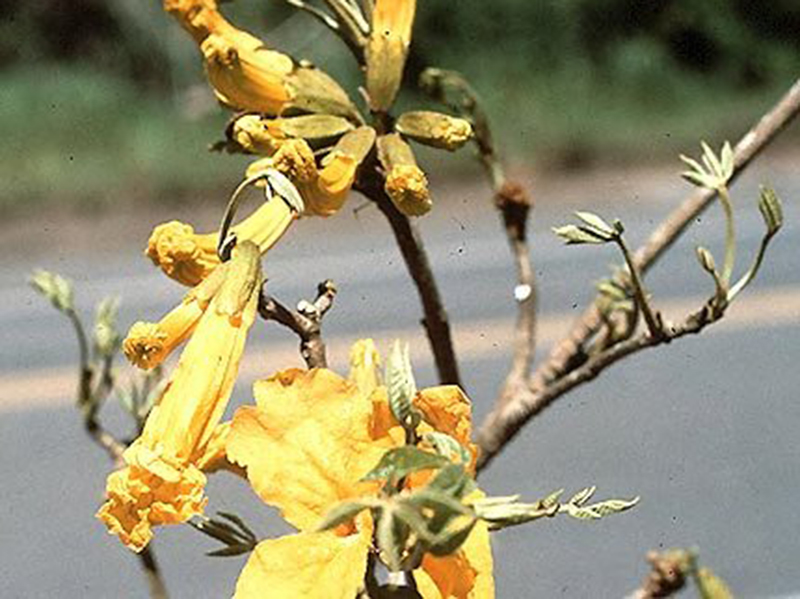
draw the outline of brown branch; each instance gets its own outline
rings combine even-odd
[[[690,558],[685,551],[677,550],[660,553],[652,551],[647,554],[646,558],[652,569],[640,587],[625,598],[627,599],[664,599],[678,593],[686,587]]]
[[[707,326],[721,319],[724,315],[724,308],[716,304],[713,297],[699,310],[689,315],[683,322],[676,325],[664,324],[660,335],[654,336],[646,332],[621,342],[591,357],[581,365],[538,392],[528,388],[511,402],[493,411],[487,418],[478,435],[478,443],[481,449],[476,468],[481,472],[494,458],[516,435],[528,421],[558,398],[576,387],[594,379],[607,368],[625,358],[646,349],[663,345],[690,334],[698,334]]]
[[[321,329],[323,317],[332,306],[337,290],[332,280],[325,280],[318,285],[317,296],[313,303],[303,300],[299,303],[296,311],[287,308],[279,302],[266,294],[266,281],[262,287],[258,308],[260,314],[266,320],[273,320],[287,327],[297,334],[300,339],[300,351],[303,358],[309,368],[327,368],[326,351],[325,344],[322,338]]]
[[[534,272],[527,240],[527,225],[531,202],[521,185],[507,181],[503,183],[495,192],[495,203],[502,216],[505,232],[516,265],[517,279],[514,294],[518,309],[514,335],[514,348],[511,366],[496,401],[496,406],[502,406],[511,401],[527,388],[536,345],[536,315],[537,297]]]
[[[398,210],[384,191],[383,180],[374,165],[367,165],[363,172],[368,174],[358,180],[358,190],[374,202],[387,219],[395,237],[408,271],[414,282],[422,305],[424,317],[421,322],[426,332],[434,358],[440,382],[444,384],[461,385],[448,317],[421,237],[415,224]]]
[[[716,196],[716,192],[699,188],[686,198],[652,233],[646,243],[635,252],[634,259],[642,273],[646,272],[680,236],[691,223],[709,206]],[[734,166],[733,181],[744,169],[777,135],[800,112],[800,80],[798,80],[771,110],[767,113],[739,140],[734,150]],[[584,313],[567,335],[564,340],[555,346],[547,360],[538,367],[530,382],[530,386],[536,391],[546,386],[570,370],[583,351],[588,341],[599,329],[602,324],[596,300]]]
[[[602,321],[597,300],[587,310],[564,339],[555,348],[524,386],[519,386],[517,395],[503,405],[498,405],[486,418],[481,426],[478,440],[484,454],[478,467],[484,467],[511,439],[522,426],[561,395],[596,375],[585,378],[586,374],[592,372],[610,356],[609,352],[623,352],[634,341],[626,342],[590,359],[587,344],[601,327]],[[798,80],[775,106],[737,143],[734,153],[734,178],[751,162],[800,111],[800,80]],[[715,192],[702,189],[694,192],[653,232],[647,242],[635,252],[634,261],[643,274],[674,243],[688,226],[715,198]]]

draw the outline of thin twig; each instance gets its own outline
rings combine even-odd
[[[314,303],[303,300],[299,302],[297,310],[291,310],[266,293],[266,282],[262,287],[258,308],[260,314],[266,320],[273,320],[287,327],[297,334],[300,339],[300,351],[303,358],[309,368],[327,368],[326,350],[321,331],[322,321],[324,316],[332,306],[337,290],[332,280],[327,280],[319,283]]]
[[[517,281],[514,291],[514,297],[517,303],[517,319],[514,334],[514,351],[509,372],[496,400],[496,405],[500,406],[524,392],[527,387],[536,346],[536,325],[537,297],[535,276],[527,238],[528,219],[532,203],[523,186],[507,179],[504,167],[496,149],[489,120],[479,96],[464,77],[456,72],[428,68],[421,78],[420,85],[430,97],[471,121],[478,158],[484,168],[493,192],[495,205],[500,213],[516,269]]]
[[[114,388],[113,365],[113,355],[108,355],[102,360],[99,373],[89,360],[90,355],[88,339],[80,319],[74,310],[67,310],[66,313],[75,329],[79,347],[79,379],[77,403],[82,412],[84,428],[91,439],[109,455],[116,469],[123,465],[123,454],[128,445],[119,440],[102,425],[98,418],[99,409]],[[145,574],[152,599],[167,599],[168,594],[152,549],[148,547],[136,555]],[[99,381],[94,385],[96,377]]]
[[[528,382],[510,402],[496,408],[486,418],[480,428],[479,442],[485,455],[482,468],[505,446],[521,427],[558,397],[573,388],[572,380],[584,381],[580,373],[606,355],[602,353],[590,359],[586,346],[603,324],[597,300],[586,311],[563,340],[555,346],[549,357],[539,366]],[[657,261],[704,209],[708,207],[717,194],[713,190],[699,189],[685,199],[679,207],[657,227],[648,240],[633,256],[642,274]],[[755,158],[800,111],[800,80],[798,80],[783,97],[737,144],[734,151],[734,179]]]
[[[161,576],[159,567],[152,549],[152,544],[145,547],[138,555],[142,567],[146,576],[151,599],[168,599],[168,593],[164,582]]]
[[[591,357],[580,366],[552,383],[540,392],[536,393],[529,390],[505,406],[495,410],[490,415],[478,434],[478,443],[481,449],[477,464],[477,471],[484,469],[499,452],[521,429],[533,416],[548,406],[559,397],[578,386],[594,379],[607,368],[626,357],[645,349],[669,343],[687,335],[699,333],[709,325],[721,319],[724,315],[724,310],[713,307],[713,298],[699,310],[689,315],[682,323],[675,325],[663,325],[662,335],[655,336],[645,332],[617,344]]]
[[[734,150],[734,170],[731,180],[735,179],[758,154],[763,151],[800,111],[800,80],[798,80],[778,102],[739,140]],[[709,206],[716,196],[716,192],[706,189],[698,189],[684,200],[652,233],[646,243],[635,252],[634,258],[642,273],[646,272],[672,245],[695,219]],[[588,340],[597,332],[602,323],[596,300],[584,313],[561,342],[556,345],[549,356],[537,369],[530,381],[530,385],[534,391],[540,390],[570,370],[576,362]]]
[[[412,221],[398,210],[386,194],[383,187],[383,178],[379,176],[374,165],[369,165],[362,172],[375,174],[375,177],[361,177],[358,182],[358,190],[374,202],[387,219],[394,235],[409,273],[414,281],[422,305],[424,317],[421,321],[429,340],[440,382],[444,384],[461,385],[448,317],[419,231]]]

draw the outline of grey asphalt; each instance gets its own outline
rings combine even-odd
[[[796,507],[800,484],[798,465],[800,323],[797,318],[770,320],[767,300],[760,326],[727,326],[724,321],[707,334],[639,355],[564,398],[533,422],[480,479],[489,494],[520,494],[531,501],[563,486],[568,493],[593,484],[599,497],[642,495],[641,505],[627,514],[587,523],[560,517],[493,535],[498,597],[621,597],[636,587],[648,571],[642,557],[650,549],[691,546],[742,597],[783,597],[800,590],[800,515]],[[146,597],[137,563],[94,518],[110,464],[83,434],[67,388],[50,402],[6,409],[0,397],[0,578],[3,597]],[[342,291],[325,324],[327,337],[373,336],[384,349],[391,342],[383,334],[414,330],[420,316],[416,296],[380,216],[367,207],[355,215],[349,210],[332,219],[303,222],[266,260],[272,293],[290,303],[310,294],[320,279],[334,277]],[[17,252],[0,275],[0,378],[62,370],[75,362],[75,349],[70,327],[24,285],[24,275],[36,265],[61,272],[76,280],[79,303],[85,307],[108,293],[123,296],[122,325],[163,314],[179,299],[181,290],[158,274],[128,243],[105,236],[106,244],[91,251],[67,252],[64,246]],[[631,245],[637,245],[688,189],[664,174],[636,179],[616,171],[599,187],[549,184],[537,193],[532,232],[543,319],[577,315],[592,295],[591,282],[605,276],[617,258],[612,249],[564,247],[548,230],[569,220],[571,209],[590,209],[625,221]],[[430,217],[421,224],[455,329],[512,317],[513,274],[505,242],[482,187],[469,181],[452,185]],[[734,189],[740,224],[741,264],[749,264],[763,228],[755,205],[758,181],[772,182],[785,202],[786,228],[777,239],[756,287],[764,293],[800,291],[798,197],[800,176],[791,163],[775,166],[766,161]],[[204,556],[215,544],[188,527],[160,528],[154,545],[173,597],[229,597],[245,558],[212,559]],[[647,280],[656,302],[700,297],[710,292],[710,283],[695,263],[693,248],[699,242],[721,254],[722,220],[714,206]],[[236,511],[264,538],[289,531],[240,481],[221,474],[209,483],[210,510]],[[508,365],[509,349],[501,344],[460,363],[466,387],[473,400],[478,423],[487,412]],[[264,375],[285,365],[270,362],[269,343],[292,338],[272,324],[254,333],[254,346],[265,347]],[[423,343],[411,347],[421,385],[436,383]],[[103,412],[110,425],[124,432],[125,421],[115,405]],[[239,384],[234,405],[248,400],[247,384]],[[346,355],[330,356],[335,367],[344,368]],[[192,209],[175,210],[191,219]]]

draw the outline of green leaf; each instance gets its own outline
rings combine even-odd
[[[403,548],[396,537],[396,531],[395,520],[391,508],[387,506],[379,512],[378,516],[375,537],[383,560],[391,571],[398,571],[401,567],[401,554]]]
[[[696,249],[696,254],[698,261],[703,269],[707,272],[713,275],[717,274],[715,261],[711,252],[702,246],[698,246]]]
[[[579,227],[575,225],[567,225],[559,227],[555,227],[552,229],[555,234],[564,239],[566,244],[570,245],[585,244],[603,244],[607,243],[613,239],[605,235],[599,234],[585,227]]]
[[[579,519],[599,519],[608,515],[622,512],[632,508],[639,502],[640,498],[636,497],[630,500],[613,499],[586,506],[582,506],[571,502],[562,506],[562,510],[572,517]]]
[[[361,479],[365,481],[378,480],[396,481],[414,472],[439,468],[450,463],[446,457],[421,450],[414,446],[404,446],[387,451],[376,466]]]
[[[783,224],[783,214],[781,202],[773,189],[768,187],[762,187],[759,202],[759,209],[766,226],[768,235],[772,236],[780,229]]]
[[[564,493],[564,488],[559,490],[555,491],[539,501],[539,503],[544,509],[549,509],[559,504],[559,498]]]
[[[114,355],[118,350],[121,344],[122,338],[116,327],[116,321],[119,305],[119,298],[110,297],[104,299],[97,305],[96,312],[94,332],[94,346],[98,355],[102,357],[109,357]]]
[[[576,211],[575,215],[587,225],[590,230],[595,231],[606,236],[615,237],[619,234],[616,229],[599,216],[593,213],[584,211]]]
[[[453,437],[444,433],[435,431],[424,434],[423,439],[432,445],[436,452],[450,459],[457,458],[463,464],[468,464],[471,460],[471,453]]]
[[[413,406],[412,402],[417,393],[417,390],[410,361],[409,349],[408,344],[401,346],[399,340],[395,340],[387,360],[386,379],[388,398],[391,411],[398,422],[405,428],[415,428],[416,424],[412,422]]]
[[[465,542],[478,520],[477,518],[473,518],[466,521],[463,525],[446,529],[438,535],[436,540],[431,543],[428,550],[432,555],[441,556],[452,554]]]
[[[466,495],[475,490],[476,486],[471,476],[469,476],[461,465],[453,464],[449,464],[441,469],[434,478],[426,486],[426,488],[444,493],[458,499],[462,498]]]
[[[232,557],[245,554],[254,550],[254,546],[250,544],[236,544],[234,545],[230,545],[217,550],[206,553],[206,556],[213,557]]]
[[[342,524],[351,520],[362,511],[375,506],[375,502],[361,501],[355,501],[351,502],[343,502],[328,511],[320,523],[317,525],[316,530],[321,531],[333,529]]]
[[[572,504],[579,506],[589,500],[596,490],[596,486],[592,486],[583,489],[571,497],[567,503]]]
[[[39,293],[49,300],[57,310],[63,313],[70,312],[74,310],[73,298],[74,300],[73,290],[71,282],[57,274],[42,270],[36,270],[29,280],[30,285]]]

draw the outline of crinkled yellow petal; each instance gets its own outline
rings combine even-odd
[[[227,448],[229,459],[247,469],[248,478],[257,494],[266,502],[279,508],[286,520],[301,530],[311,530],[331,508],[341,501],[376,492],[375,484],[359,482],[360,478],[376,465],[385,451],[392,445],[388,440],[374,441],[370,434],[371,403],[361,396],[356,387],[334,373],[323,368],[309,371],[291,370],[282,372],[256,384],[254,388],[257,407],[241,407],[235,414]]]
[[[284,142],[271,157],[256,160],[248,166],[246,173],[248,178],[270,169],[275,169],[285,175],[296,185],[316,183],[318,172],[313,152],[307,142],[301,139],[291,139]]]
[[[194,465],[160,455],[137,441],[125,453],[125,460],[130,465],[108,476],[106,494],[107,500],[97,513],[97,517],[107,525],[109,533],[117,535],[126,546],[136,552],[141,551],[153,537],[153,526],[181,523],[202,512],[207,501],[204,497],[205,475]]]
[[[187,286],[195,286],[212,270],[220,263],[216,250],[216,235],[198,235],[190,225],[175,220],[156,226],[149,239],[147,248],[145,252],[155,265],[160,267],[167,276]]]
[[[380,362],[380,356],[372,339],[362,339],[355,342],[350,349],[350,367],[349,380],[356,385],[363,396],[368,397],[377,387],[381,385]]]
[[[176,221],[156,226],[152,233],[145,253],[167,276],[187,286],[196,286],[207,277],[220,263],[217,248],[218,233],[195,234],[192,226]],[[286,202],[278,200],[263,203],[258,209],[232,229],[238,241],[251,241],[257,245],[261,253],[265,253],[279,241],[297,217]]]
[[[258,544],[241,574],[236,586],[235,599],[262,599],[266,597],[277,599],[354,599],[363,584],[371,538],[368,529],[355,534],[343,537],[331,532],[317,533],[307,532],[264,541]]]
[[[423,558],[422,569],[415,571],[415,576],[421,595],[426,599],[493,599],[495,595],[493,572],[493,563],[488,528],[484,522],[479,521],[475,526],[465,542],[458,551],[451,555],[439,557],[428,554]]]
[[[151,369],[161,364],[171,352],[191,334],[203,313],[205,307],[194,301],[182,303],[168,314],[158,323],[137,322],[131,328],[123,343],[123,352],[130,362],[142,369]]]
[[[422,170],[417,165],[396,165],[387,173],[385,185],[385,189],[390,198],[400,211],[409,216],[419,216],[428,212],[432,207],[432,202],[428,188],[427,178]]]

